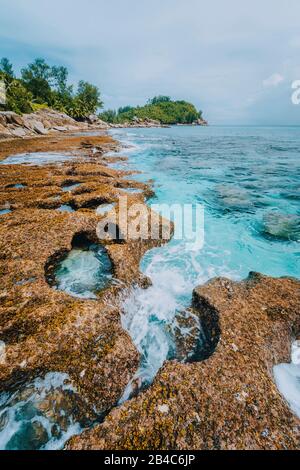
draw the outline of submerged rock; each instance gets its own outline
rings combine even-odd
[[[251,198],[251,194],[243,188],[236,187],[229,185],[219,185],[215,188],[218,200],[221,205],[225,211],[233,211],[235,210],[240,211],[249,210],[253,210],[254,204]]]
[[[295,241],[300,241],[300,216],[296,215],[282,214],[278,212],[270,212],[264,216],[263,221],[263,233],[279,239]]]

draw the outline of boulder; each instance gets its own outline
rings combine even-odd
[[[27,135],[27,133],[24,128],[20,127],[16,127],[18,128],[13,129],[11,132],[13,136],[18,137],[23,137]]]
[[[42,122],[41,121],[33,120],[30,123],[32,129],[37,133],[41,135],[46,135],[48,132],[45,128]]]
[[[1,113],[0,114],[0,125],[5,126],[6,124],[6,120],[5,116]]]
[[[98,117],[94,114],[90,114],[90,115],[86,117],[86,121],[91,124],[94,124],[98,122]]]
[[[10,131],[9,130],[6,126],[1,124],[1,121],[0,124],[0,139],[3,135],[3,137],[7,137],[11,135]]]
[[[1,119],[2,124],[4,121],[4,125],[7,124],[14,124],[18,123],[19,119],[18,118],[22,119],[20,116],[12,111],[4,111],[0,113]]]
[[[11,117],[11,121],[12,123],[17,125],[20,126],[24,126],[24,121],[22,117],[20,115],[16,114],[12,114]]]

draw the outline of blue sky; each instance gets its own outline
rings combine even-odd
[[[143,104],[148,98],[158,94],[166,94],[178,99],[185,99],[191,101],[202,110],[210,122],[216,124],[300,124],[300,107],[291,103],[291,83],[300,78],[300,0],[253,0],[249,2],[234,0],[85,0],[44,0],[0,0],[0,56],[9,56],[17,70],[37,56],[43,56],[52,64],[64,64],[70,69],[70,81],[75,83],[81,78],[98,84],[106,107],[115,108],[129,104]]]

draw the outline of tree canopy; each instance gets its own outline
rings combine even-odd
[[[117,112],[113,110],[108,110],[103,112],[99,115],[101,119],[111,123],[122,123],[127,121],[131,121],[135,118],[146,119],[152,119],[160,121],[161,123],[170,125],[175,124],[189,124],[202,117],[202,112],[197,110],[194,105],[185,101],[172,101],[170,97],[160,95],[148,100],[146,105],[135,107],[127,106],[120,108]]]
[[[103,105],[100,96],[100,92],[98,88],[86,81],[81,80],[75,93],[73,85],[68,84],[68,71],[66,67],[59,65],[50,66],[43,58],[37,58],[21,70],[21,78],[16,78],[13,70],[13,66],[7,58],[2,58],[0,62],[0,79],[4,80],[6,86],[7,98],[5,109],[13,110],[18,113],[22,113],[34,111],[38,106],[48,106],[58,110],[64,112],[77,119],[81,119],[90,114],[96,113]]]

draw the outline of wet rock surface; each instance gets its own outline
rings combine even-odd
[[[144,284],[144,277],[139,270],[140,259],[147,249],[161,244],[161,240],[151,241],[140,239],[128,241],[109,240],[105,248],[112,264],[113,276],[116,282],[100,292],[94,300],[75,298],[65,292],[55,289],[49,280],[49,272],[53,272],[59,260],[72,250],[74,237],[83,235],[96,244],[100,243],[95,230],[102,217],[94,211],[100,204],[107,203],[117,203],[122,184],[143,189],[142,193],[128,195],[128,204],[139,202],[144,205],[144,196],[150,188],[146,185],[123,179],[128,173],[110,169],[108,163],[117,159],[103,154],[117,148],[117,143],[107,136],[59,136],[20,140],[6,141],[1,144],[0,158],[28,152],[59,152],[70,157],[66,162],[40,165],[0,164],[1,185],[0,192],[0,209],[9,207],[11,211],[0,218],[0,263],[1,281],[0,304],[0,392],[13,393],[36,378],[51,372],[68,374],[80,397],[100,415],[105,415],[116,403],[139,364],[139,356],[129,336],[122,328],[120,319],[119,296],[122,289],[136,283]],[[69,205],[75,212],[58,211],[60,205]],[[81,184],[71,191],[63,191],[64,186]]]
[[[192,311],[198,313],[205,336],[208,340],[207,360],[185,364],[174,361],[166,362],[149,389],[111,412],[103,423],[77,437],[72,438],[66,447],[70,449],[261,449],[298,449],[300,444],[300,421],[293,413],[275,385],[272,366],[284,362],[289,362],[291,341],[300,332],[300,284],[297,280],[285,278],[275,279],[252,273],[247,280],[238,283],[220,277],[194,290]]]
[[[0,447],[9,450],[21,450],[50,449],[60,441],[62,445],[70,435],[80,432],[81,426],[90,426],[98,417],[92,409],[78,394],[67,374],[57,373],[49,373],[43,378],[37,378],[33,382],[26,384],[14,393],[0,395]]]
[[[265,215],[263,222],[262,233],[266,236],[272,237],[276,239],[283,240],[300,241],[300,216],[296,215],[284,214],[277,212],[270,212]]]
[[[87,118],[86,122],[78,122],[66,114],[47,108],[29,114],[25,114],[21,116],[11,111],[0,112],[0,139],[16,138],[21,138],[40,135],[43,136],[50,134],[54,134],[73,131],[74,132],[78,131],[105,130],[109,128],[109,125],[97,118],[92,120]]]

